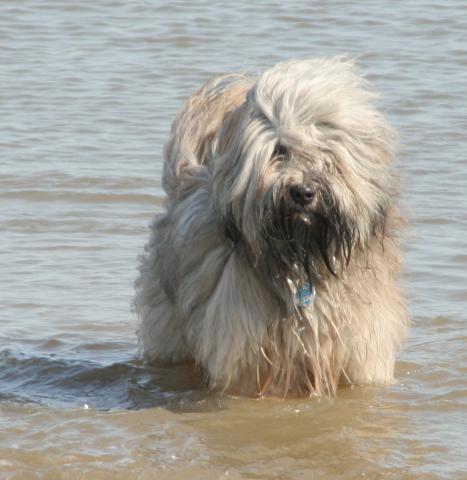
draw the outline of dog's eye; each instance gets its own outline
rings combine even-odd
[[[282,161],[286,160],[289,156],[289,152],[287,148],[281,144],[277,144],[274,149],[273,154],[273,159],[276,160]]]

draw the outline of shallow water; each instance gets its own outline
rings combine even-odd
[[[0,478],[171,478],[353,479],[358,478],[467,479],[467,313],[467,190],[467,7],[463,1],[363,2],[235,2],[155,2],[25,0],[0,3],[0,257]],[[147,238],[147,222],[164,201],[160,186],[161,152],[171,121],[186,96],[214,73],[244,70],[256,73],[280,60],[295,57],[329,56],[339,54],[354,56],[382,96],[378,102],[400,134],[399,168],[405,183],[404,204],[410,218],[405,284],[411,299],[413,330],[397,365],[397,382],[393,387],[343,389],[333,401],[229,398],[204,391],[198,374],[187,367],[149,369],[138,361],[134,314],[131,309],[137,257]]]

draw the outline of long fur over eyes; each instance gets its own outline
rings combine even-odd
[[[150,239],[141,258],[135,305],[140,319],[139,339],[147,360],[172,363],[190,361],[202,368],[211,387],[251,395],[315,394],[333,396],[339,384],[387,384],[392,382],[395,354],[406,334],[409,323],[403,296],[396,284],[400,269],[400,256],[396,235],[404,221],[397,207],[397,184],[391,164],[394,156],[393,133],[382,116],[372,105],[373,96],[364,80],[355,73],[352,62],[338,59],[290,61],[278,64],[255,79],[242,75],[227,75],[212,79],[190,98],[176,118],[165,151],[163,186],[167,194],[166,210],[154,218]],[[315,293],[314,299],[304,303],[298,298],[305,285]]]

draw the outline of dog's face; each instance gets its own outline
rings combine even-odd
[[[285,147],[280,141],[274,148],[271,160],[272,168],[275,172],[272,182],[263,194],[263,201],[258,203],[262,210],[264,237],[272,251],[279,251],[282,263],[287,264],[298,262],[309,269],[310,259],[320,258],[330,272],[335,273],[340,261],[348,262],[353,248],[360,240],[359,226],[352,210],[354,201],[344,183],[342,172],[322,152],[316,151],[314,156],[303,152],[295,153],[291,147]]]
[[[383,119],[368,103],[370,95],[362,88],[362,80],[354,74],[349,62],[331,61],[304,61],[281,64],[266,72],[249,92],[244,103],[228,115],[214,142],[212,167],[213,175],[212,191],[216,207],[223,220],[227,233],[234,242],[243,241],[256,259],[264,258],[288,268],[298,263],[307,269],[324,270],[335,274],[348,263],[355,248],[364,249],[371,237],[382,230],[392,193],[388,165],[392,159],[391,133]]]

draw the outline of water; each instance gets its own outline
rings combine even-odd
[[[384,1],[364,2],[205,2],[20,0],[0,3],[0,307],[0,478],[246,479],[467,478],[467,327],[467,192],[467,6],[463,0],[395,2]],[[138,361],[134,314],[130,311],[137,258],[147,238],[147,222],[164,201],[160,186],[161,152],[171,122],[183,99],[214,73],[243,70],[256,73],[282,59],[343,54],[354,56],[382,95],[378,102],[400,134],[399,168],[405,184],[404,204],[412,223],[407,242],[407,273],[404,281],[412,302],[413,330],[396,368],[398,383],[390,388],[360,388],[340,391],[338,398],[329,401],[231,398],[204,391],[198,374],[187,367],[148,369]]]

